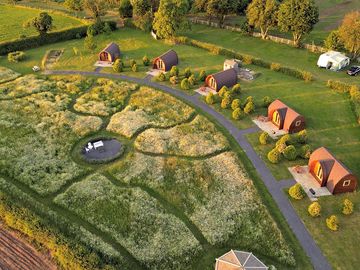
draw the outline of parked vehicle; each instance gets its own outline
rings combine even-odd
[[[360,66],[352,66],[347,72],[348,75],[353,76],[358,76],[356,75],[360,74]]]

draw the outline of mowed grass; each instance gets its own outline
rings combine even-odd
[[[34,17],[38,16],[42,11],[40,10],[23,7],[16,6],[2,5],[0,3],[0,42],[20,38],[21,34],[22,35],[28,36],[37,35],[36,31],[33,27],[25,28],[24,29],[23,24]],[[53,20],[53,24],[54,28],[53,31],[57,31],[63,29],[81,25],[83,23],[81,21],[71,17],[59,13],[47,12],[52,16]]]
[[[228,30],[214,28],[202,25],[192,25],[191,30],[186,31],[182,34],[191,38],[202,41],[211,43],[226,48],[231,49],[240,53],[247,54],[257,57],[269,62],[279,63],[285,66],[308,71],[314,74],[315,79],[325,81],[332,79],[344,81],[344,82],[358,84],[357,78],[354,78],[347,75],[345,71],[335,72],[323,69],[319,69],[316,64],[320,54],[311,52],[307,50],[295,48],[284,44],[280,44],[270,41],[252,37]]]
[[[322,208],[321,211],[321,216],[317,218],[313,218],[307,213],[307,208],[311,202],[307,199],[296,201],[291,200],[292,204],[319,246],[332,265],[334,269],[342,269],[353,270],[358,269],[359,257],[359,250],[360,232],[358,229],[360,222],[360,198],[359,194],[353,193],[333,196],[323,197],[318,200]],[[355,205],[353,214],[349,216],[346,216],[341,213],[342,203],[345,198],[350,199]],[[339,230],[335,232],[330,231],[326,226],[326,218],[334,214],[339,218]]]

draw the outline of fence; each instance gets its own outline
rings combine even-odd
[[[295,45],[293,40],[288,39],[270,35],[268,35],[267,38],[272,41],[279,43],[288,45],[293,46]],[[197,24],[207,25],[213,27],[220,28],[218,23],[205,20],[203,20],[195,18],[189,18],[190,22]],[[319,46],[314,45],[316,44],[302,44],[302,47],[312,52],[324,52],[328,51],[326,48]],[[229,25],[225,25],[223,28],[231,31],[243,33],[245,31],[239,27],[237,27]],[[251,35],[257,38],[261,38],[261,34],[258,32],[254,32],[249,35]]]

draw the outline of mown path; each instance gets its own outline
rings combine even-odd
[[[47,71],[46,74],[63,75],[79,75],[105,77],[115,79],[120,79],[137,83],[142,85],[146,85],[161,90],[186,101],[195,107],[210,115],[222,126],[230,133],[244,151],[249,159],[252,163],[286,220],[292,230],[296,236],[302,247],[311,260],[312,264],[315,269],[324,270],[331,269],[331,266],[307,230],[305,226],[291,205],[283,191],[284,183],[276,180],[264,163],[247,140],[245,136],[247,134],[256,132],[258,128],[251,128],[244,130],[240,130],[230,121],[224,116],[200,100],[198,95],[191,96],[186,93],[158,83],[150,81],[148,78],[144,79],[131,77],[125,75],[100,73],[96,72],[70,71]]]

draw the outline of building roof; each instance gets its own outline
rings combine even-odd
[[[232,68],[210,75],[211,76],[215,79],[218,86],[220,87],[225,86],[230,87],[236,84],[237,82],[237,71],[233,68]]]
[[[329,51],[325,53],[320,56],[325,57],[326,57],[337,63],[338,63],[344,60],[344,59],[348,59],[349,58],[345,55],[339,52],[335,51]]]
[[[269,105],[268,110],[269,113],[274,111],[277,110],[283,122],[283,129],[288,130],[293,122],[301,115],[285,104],[279,100],[278,99],[274,101]]]
[[[164,62],[166,66],[170,66],[171,67],[178,64],[178,56],[176,52],[173,50],[171,49],[169,50],[155,59],[160,59]]]
[[[112,55],[119,54],[120,54],[120,50],[118,45],[116,43],[112,42],[108,44],[102,51],[104,52],[104,51]]]
[[[249,252],[238,251],[234,250],[230,250],[230,251],[217,259],[216,260],[216,265],[215,270],[266,270],[269,268],[259,260],[256,256]]]
[[[331,180],[328,187],[331,193],[338,182],[352,174],[352,172],[340,161],[336,159],[333,155],[328,149],[324,147],[320,147],[313,152],[310,157],[309,161],[309,165],[317,161],[321,164],[323,171],[323,175],[329,180]]]

